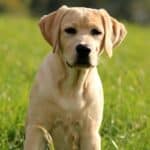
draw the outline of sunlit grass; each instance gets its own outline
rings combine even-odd
[[[150,76],[150,43],[149,39],[150,31],[150,27],[146,27],[130,24],[126,24],[128,30],[128,34],[126,39],[120,47],[114,50],[114,56],[110,59],[106,57],[106,55],[101,56],[100,60],[99,71],[103,83],[105,94],[105,104],[103,124],[101,128],[102,142],[102,146],[104,150],[113,150],[117,149],[122,150],[149,150],[150,146],[149,142],[150,132],[150,94],[149,90]],[[24,18],[20,18],[5,16],[0,16],[0,91],[0,150],[18,150],[22,149],[24,137],[24,130],[25,116],[27,109],[29,91],[35,74],[39,65],[42,61],[44,57],[48,52],[50,48],[43,39],[38,28],[37,21],[36,19],[23,17]]]

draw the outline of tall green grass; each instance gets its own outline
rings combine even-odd
[[[150,27],[140,26],[126,23],[126,25],[128,32],[127,38],[121,46],[114,50],[114,56],[110,60],[105,54],[100,57],[100,64],[98,68],[103,83],[105,94],[105,106],[103,123],[101,127],[102,145],[102,149],[107,150],[150,150],[150,94],[149,90],[150,78]],[[36,19],[25,17],[21,18],[6,16],[0,16],[0,150],[19,150],[23,149],[24,131],[24,127],[28,102],[29,91],[34,77],[39,65],[42,61],[45,55],[49,52],[50,48],[43,39],[38,28]]]

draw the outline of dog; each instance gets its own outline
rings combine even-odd
[[[94,9],[82,7],[74,7],[62,6],[57,10],[49,14],[42,17],[39,23],[40,30],[45,40],[53,47],[53,51],[46,57],[37,74],[30,95],[30,100],[27,118],[26,132],[25,137],[24,150],[42,150],[46,149],[46,141],[44,137],[43,132],[40,127],[48,131],[53,140],[55,150],[101,150],[101,141],[99,131],[103,116],[103,106],[104,100],[102,84],[97,71],[98,59],[102,52],[105,51],[110,58],[113,52],[113,48],[120,44],[126,36],[127,31],[124,25],[109,15],[107,11],[103,9]]]

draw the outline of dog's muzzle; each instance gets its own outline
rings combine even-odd
[[[86,46],[88,45],[84,45],[80,44],[76,46],[76,52],[77,54],[75,62],[72,64],[70,64],[67,60],[66,63],[68,66],[69,67],[73,68],[74,67],[78,67],[85,68],[94,67],[90,62],[90,55],[89,57],[91,50],[91,49]]]

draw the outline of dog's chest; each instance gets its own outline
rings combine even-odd
[[[57,150],[61,150],[59,149],[66,150],[79,150],[79,144],[81,128],[82,124],[81,121],[75,119],[75,118],[73,119],[71,114],[66,114],[65,116],[59,117],[54,121],[53,126],[51,130],[51,134],[55,145]]]
[[[55,149],[57,150],[61,150],[59,149],[66,150],[79,150],[79,144],[80,134],[82,126],[82,111],[86,104],[84,97],[82,94],[73,93],[71,94],[65,94],[61,95],[59,101],[59,105],[61,108],[58,115],[55,116],[51,130],[52,137],[57,148]]]
[[[72,112],[77,111],[78,111],[82,110],[85,106],[87,102],[87,101],[83,95],[84,94],[77,93],[74,93],[70,94],[65,94],[60,96],[59,103],[60,107],[66,111]]]

